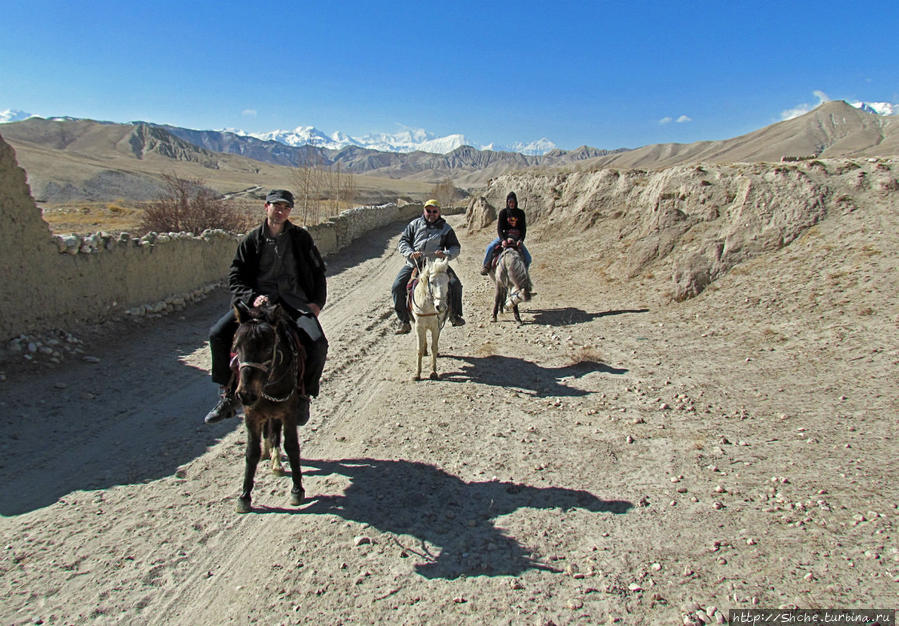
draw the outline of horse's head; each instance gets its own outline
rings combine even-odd
[[[244,406],[251,406],[257,402],[269,377],[270,371],[278,366],[281,359],[285,358],[284,351],[278,349],[278,335],[276,326],[285,314],[279,305],[270,307],[252,308],[238,302],[234,308],[239,327],[235,333],[232,350],[236,355],[239,368],[236,393]]]
[[[438,313],[444,313],[448,307],[449,277],[448,272],[449,262],[446,258],[431,260],[426,266],[422,280],[427,280],[427,288],[429,293],[433,299],[434,306]]]

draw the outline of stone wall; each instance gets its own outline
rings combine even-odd
[[[0,272],[3,278],[3,297],[0,301],[0,342],[27,332],[70,327],[77,324],[165,310],[166,303],[177,303],[207,291],[226,277],[239,237],[222,231],[208,231],[199,237],[183,233],[162,234],[133,238],[125,234],[113,237],[100,233],[86,237],[55,237],[35,204],[26,181],[25,172],[18,166],[13,149],[0,137]],[[421,212],[421,204],[391,205],[350,209],[326,223],[308,228],[323,255],[333,254],[367,231],[398,221],[408,221]]]

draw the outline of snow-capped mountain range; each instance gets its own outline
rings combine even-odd
[[[227,129],[227,131],[242,136],[248,136],[263,140],[270,140],[296,147],[308,145],[330,149],[342,149],[349,146],[354,146],[386,152],[398,152],[402,153],[418,151],[431,153],[446,154],[464,145],[475,145],[462,134],[455,134],[439,137],[423,129],[406,129],[397,133],[375,133],[354,137],[338,131],[329,135],[313,126],[300,126],[292,130],[279,130],[262,133],[249,133],[236,129]],[[507,151],[530,155],[541,155],[558,147],[546,137],[527,144],[520,142],[507,146],[492,144],[478,148],[484,150]]]
[[[464,145],[474,145],[462,134],[455,134],[439,137],[423,129],[408,128],[396,133],[375,133],[354,137],[340,131],[335,131],[329,135],[313,126],[299,126],[292,130],[277,130],[261,133],[250,133],[237,129],[225,129],[221,131],[243,136],[272,141],[295,147],[306,145],[337,150],[352,146],[386,152],[403,153],[418,151],[441,154],[447,154]],[[543,155],[558,148],[552,141],[544,137],[528,143],[521,142],[505,145],[493,143],[479,146],[479,150],[505,151],[528,155]],[[899,103],[854,101],[851,105],[867,112],[885,116],[899,115]],[[8,109],[0,112],[0,123],[20,121],[33,116],[21,110]]]
[[[292,130],[277,130],[261,133],[251,133],[238,129],[223,129],[222,132],[228,132],[241,136],[253,137],[265,141],[276,141],[283,144],[295,147],[306,145],[337,150],[352,146],[387,152],[405,153],[419,151],[431,153],[446,154],[464,145],[475,145],[462,134],[455,134],[439,137],[423,129],[405,129],[397,133],[375,133],[354,137],[340,131],[333,132],[329,135],[313,126],[299,126]],[[482,150],[507,151],[528,155],[542,155],[558,147],[546,137],[528,143],[518,142],[509,145],[491,144],[478,148]],[[20,121],[28,118],[33,115],[20,110],[8,109],[0,112],[0,123]]]

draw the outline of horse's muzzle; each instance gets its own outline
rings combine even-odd
[[[238,390],[237,395],[241,402],[242,406],[248,407],[254,405],[259,399],[259,395],[246,389],[241,389],[243,390]]]

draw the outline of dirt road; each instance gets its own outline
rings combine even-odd
[[[58,368],[5,366],[2,399],[0,621],[5,624],[428,623],[553,624],[580,623],[673,624],[723,621],[728,609],[752,607],[895,607],[899,590],[897,541],[897,339],[896,216],[874,238],[864,215],[842,218],[743,271],[733,271],[696,299],[676,305],[665,302],[663,278],[631,283],[607,280],[592,270],[597,241],[536,231],[530,242],[538,297],[523,307],[524,326],[516,326],[509,315],[491,325],[492,288],[475,270],[490,232],[469,236],[458,226],[464,255],[455,265],[465,285],[467,327],[444,329],[438,366],[442,380],[413,382],[413,338],[393,335],[389,288],[401,260],[394,250],[400,225],[374,233],[329,262],[329,302],[321,318],[332,345],[322,393],[301,436],[306,505],[289,507],[289,478],[272,476],[260,465],[252,514],[235,513],[243,462],[244,433],[239,419],[207,427],[200,422],[216,396],[207,374],[206,330],[228,303],[223,293],[174,316],[84,333],[89,362],[71,359]],[[826,253],[837,242],[860,266],[835,290],[834,271],[849,262]],[[862,254],[863,244],[886,253]]]

